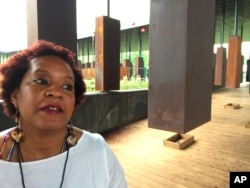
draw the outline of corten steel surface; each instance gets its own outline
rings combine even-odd
[[[247,62],[247,68],[246,77],[246,81],[249,82],[250,80],[250,59],[248,59]],[[250,92],[250,83],[249,85],[249,94]]]
[[[105,16],[101,16],[96,18],[95,44],[96,60],[96,70],[95,85],[95,89],[99,91],[119,90],[120,84],[120,21]]]
[[[128,59],[124,59],[123,61],[123,65],[121,66],[128,68],[129,69],[128,73],[127,77],[128,76],[129,79],[132,75],[133,71],[133,69],[132,62]]]
[[[246,77],[246,81],[249,82],[250,80],[250,59],[248,59],[247,62],[247,66]]]
[[[232,36],[229,38],[228,55],[228,59],[226,73],[226,87],[229,88],[238,88],[240,85],[241,80],[241,76],[242,70],[241,71],[242,66],[241,47],[241,38],[238,36]]]
[[[51,41],[64,46],[68,48],[75,53],[77,53],[77,37],[76,32],[77,34],[76,27],[76,0],[65,1],[37,0],[27,0],[27,31],[28,35],[27,37],[28,45],[32,44],[39,39],[43,39]]]
[[[226,48],[222,47],[218,47],[220,48],[217,48],[216,58],[215,65],[215,73],[214,84],[217,85],[221,86],[225,86],[226,72]]]
[[[135,60],[134,70],[135,74],[136,75],[140,75],[141,78],[144,78],[144,61],[142,57],[137,57]]]
[[[214,34],[215,0],[186,0],[182,1],[170,0],[151,0],[150,37],[149,91],[148,106],[148,126],[152,128],[183,133],[191,130],[211,120],[211,103],[212,81],[213,48]]]

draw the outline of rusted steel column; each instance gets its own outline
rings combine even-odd
[[[243,71],[244,59],[244,55],[241,55],[241,61],[240,74],[240,83],[243,83],[244,81],[244,75]]]
[[[222,47],[218,47],[220,48],[217,48],[216,58],[215,65],[215,72],[214,81],[214,85],[225,86],[226,74],[226,48]]]
[[[247,62],[247,68],[246,77],[246,81],[249,82],[250,80],[250,59],[248,59]],[[249,94],[250,92],[250,83],[249,85]]]
[[[249,82],[250,80],[250,59],[247,60],[247,65],[246,78],[246,82]]]
[[[115,90],[119,90],[120,86],[120,21],[111,18],[106,16],[96,17],[95,45],[96,60],[95,69],[96,69],[95,76],[95,89],[101,91]]]
[[[228,45],[229,43],[228,50],[228,59],[226,73],[226,88],[239,88],[241,80],[242,68],[241,46],[241,41],[242,43],[241,37],[237,36],[231,36],[230,38],[229,36],[229,40]]]
[[[215,0],[184,0],[180,1],[172,0],[151,0],[150,17],[150,54],[148,106],[148,126],[152,128],[183,133],[191,130],[211,120],[211,104],[212,82],[213,50],[215,13]]]
[[[133,67],[132,63],[129,59],[125,59],[124,58],[122,67],[126,68],[128,71],[127,72],[127,76],[129,80],[132,76],[133,72]]]
[[[28,34],[27,41],[27,45],[33,44],[37,39],[43,39],[63,45],[71,50],[75,53],[77,53],[77,33],[76,28],[77,30],[76,23],[76,0],[65,1],[37,0],[26,0],[27,8],[27,30]]]
[[[135,60],[134,70],[135,76],[141,76],[139,77],[144,78],[144,61],[142,57],[136,57]]]

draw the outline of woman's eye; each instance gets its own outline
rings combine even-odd
[[[48,82],[46,80],[42,79],[37,79],[33,81],[36,83],[42,85],[48,85]]]
[[[63,86],[63,88],[69,91],[72,91],[73,90],[73,86],[69,84],[67,84]]]

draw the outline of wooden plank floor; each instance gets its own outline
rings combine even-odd
[[[127,181],[130,188],[224,188],[229,188],[229,171],[250,171],[250,128],[246,128],[244,125],[250,122],[250,102],[249,85],[246,84],[236,89],[221,89],[212,93],[212,116],[211,121],[187,133],[194,136],[195,140],[194,144],[183,150],[163,146],[163,140],[176,133],[148,128],[147,119],[142,120],[115,130],[103,133],[103,135],[118,157],[125,171]],[[228,109],[223,106],[229,103],[237,103],[241,105],[241,109]]]

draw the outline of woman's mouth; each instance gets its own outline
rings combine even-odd
[[[54,112],[58,113],[59,112],[63,112],[63,109],[59,106],[51,105],[47,105],[43,107],[42,106],[41,111],[48,112]]]

